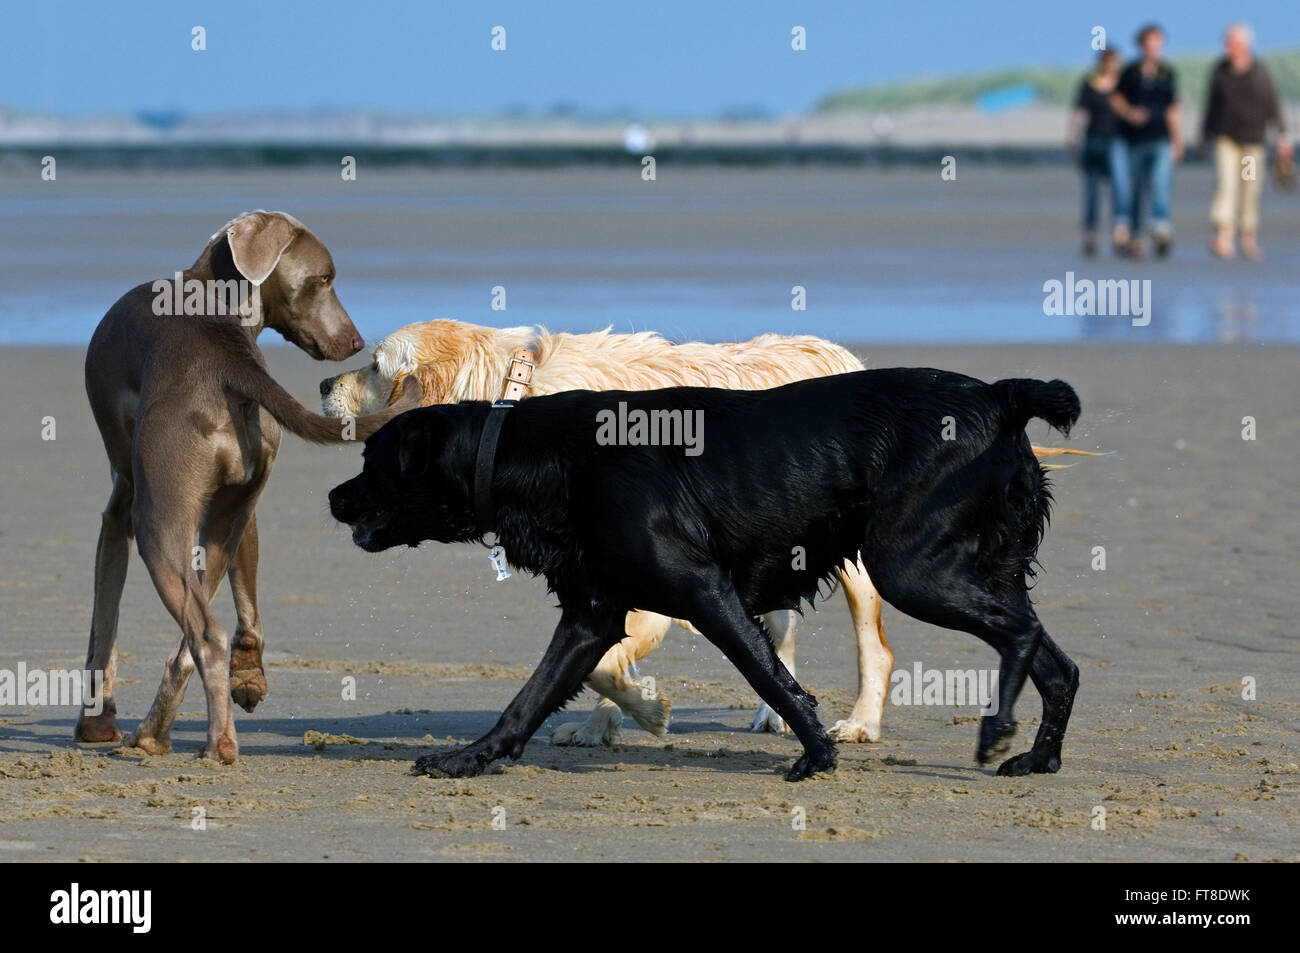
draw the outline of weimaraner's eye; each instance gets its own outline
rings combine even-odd
[[[322,275],[318,276],[319,280],[323,285],[327,286],[331,283],[332,279],[332,275]]]

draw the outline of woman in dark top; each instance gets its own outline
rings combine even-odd
[[[1083,253],[1090,256],[1095,253],[1101,191],[1105,180],[1112,179],[1113,141],[1118,131],[1119,118],[1114,112],[1109,101],[1118,81],[1120,61],[1115,51],[1108,49],[1100,52],[1095,68],[1081,83],[1075,100],[1070,133],[1070,148],[1079,152],[1084,184],[1083,224]],[[1112,202],[1116,196],[1112,183]]]
[[[1138,259],[1144,255],[1143,217],[1149,197],[1152,232],[1157,255],[1164,257],[1173,245],[1172,188],[1174,166],[1183,158],[1182,116],[1175,73],[1162,59],[1165,37],[1161,27],[1150,25],[1141,30],[1137,37],[1142,57],[1122,71],[1111,104],[1121,118],[1118,142],[1127,156],[1127,165],[1115,182],[1120,208],[1116,215],[1115,241],[1116,249]]]

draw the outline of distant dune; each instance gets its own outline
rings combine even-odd
[[[1044,104],[1062,106],[1072,101],[1079,82],[1089,64],[1082,61],[1077,69],[1053,68],[1018,68],[977,74],[921,79],[896,84],[874,85],[835,91],[827,95],[815,108],[816,113],[843,111],[892,111],[954,107],[973,107],[983,97],[1007,88],[1028,87],[1036,92],[1038,101]],[[1212,68],[1218,56],[1196,55],[1171,58],[1185,99],[1190,103],[1202,103]],[[1300,102],[1300,49],[1259,55],[1260,60],[1268,66],[1284,99]]]
[[[707,118],[663,118],[583,113],[575,108],[552,114],[507,114],[479,117],[438,117],[393,114],[375,110],[186,115],[172,112],[64,118],[0,108],[0,166],[27,165],[53,149],[82,150],[81,159],[96,166],[338,163],[340,155],[353,154],[379,164],[523,165],[622,162],[630,153],[707,164],[821,161],[831,163],[932,161],[934,152],[963,148],[993,159],[1063,159],[1065,112],[1087,64],[1076,69],[1017,69],[841,90],[828,94],[809,114],[774,118],[756,109]],[[1174,59],[1188,112],[1188,128],[1194,136],[1213,58],[1204,55]],[[1300,50],[1265,55],[1285,100],[1300,104]],[[1300,113],[1291,105],[1291,128],[1300,128]]]

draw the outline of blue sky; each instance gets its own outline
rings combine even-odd
[[[1139,23],[1154,18],[1170,30],[1170,53],[1213,51],[1228,14],[1255,25],[1261,50],[1300,46],[1300,1],[1241,0],[1228,6],[1207,0],[1104,0],[1100,2],[943,0],[828,2],[609,0],[602,2],[409,3],[326,0],[299,2],[82,2],[8,4],[0,37],[0,108],[67,115],[177,109],[186,113],[357,108],[428,115],[477,115],[517,105],[540,111],[559,101],[596,111],[626,108],[648,116],[708,116],[730,107],[758,105],[779,114],[798,113],[835,87],[1019,65],[1084,65],[1090,56],[1090,29],[1100,24],[1125,52]],[[507,27],[507,52],[490,51],[490,29],[497,24]],[[791,52],[790,29],[797,24],[807,28],[808,51]],[[191,27],[207,28],[207,52],[190,50]]]

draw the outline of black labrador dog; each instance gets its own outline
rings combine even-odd
[[[778,661],[757,616],[812,600],[837,566],[860,555],[883,599],[922,621],[975,634],[1000,653],[999,708],[981,723],[976,758],[985,764],[1010,746],[1014,704],[1028,675],[1043,699],[1043,719],[1032,748],[1000,764],[1002,776],[1057,771],[1079,669],[1045,633],[1026,592],[1051,503],[1048,482],[1023,430],[1032,416],[1067,434],[1081,412],[1077,395],[1064,381],[1006,380],[991,384],[937,369],[897,368],[841,374],[759,392],[687,387],[637,392],[574,391],[529,399],[512,408],[473,402],[413,410],[392,420],[366,442],[363,473],[330,491],[331,514],[352,528],[353,542],[370,553],[432,539],[444,542],[478,541],[494,530],[511,565],[545,576],[563,611],[555,635],[532,676],[489,733],[471,745],[418,759],[415,771],[441,776],[475,776],[503,754],[516,760],[545,718],[572,699],[601,655],[624,635],[625,613],[638,608],[689,620],[734,663],[759,696],[790,725],[805,749],[786,777],[797,781],[836,765],[836,748],[815,715],[816,702]]]

